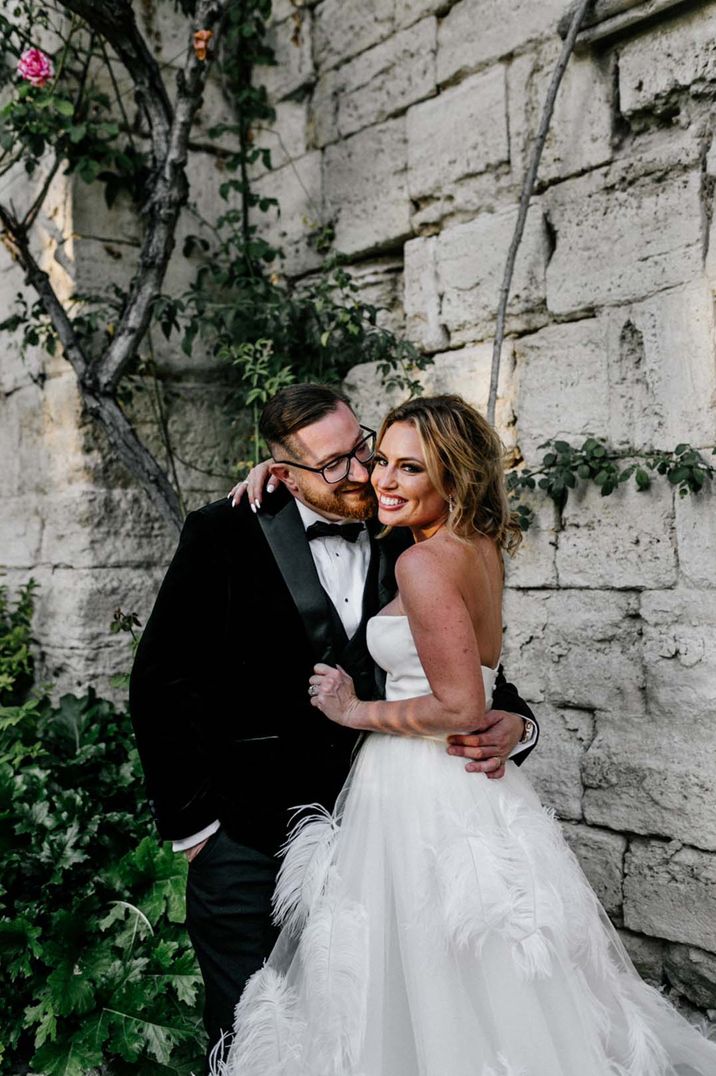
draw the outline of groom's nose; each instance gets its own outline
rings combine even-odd
[[[370,472],[365,465],[354,457],[351,459],[349,471],[347,477],[351,481],[364,484],[370,480]]]

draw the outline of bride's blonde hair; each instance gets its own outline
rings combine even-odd
[[[509,507],[504,474],[504,448],[496,431],[477,410],[456,393],[430,397],[416,398],[393,408],[383,420],[378,436],[378,445],[389,427],[398,422],[410,423],[416,428],[425,457],[427,473],[435,488],[448,504],[447,529],[459,538],[467,539],[477,532],[490,537],[502,548],[511,554],[515,552],[523,536],[516,515]]]

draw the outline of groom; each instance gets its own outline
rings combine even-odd
[[[271,469],[281,484],[257,516],[244,499],[235,511],[225,499],[190,514],[138,648],[130,685],[130,707],[154,818],[160,834],[188,856],[187,925],[206,987],[205,1022],[211,1047],[233,1025],[233,1011],[247,978],[261,965],[275,940],[269,907],[278,865],[275,853],[286,838],[290,813],[297,804],[319,803],[330,809],[347,775],[358,733],[330,722],[308,702],[308,679],[316,662],[342,666],[353,677],[359,698],[376,697],[381,687],[365,645],[366,621],[395,596],[394,562],[411,538],[398,529],[378,541],[369,469],[375,443],[374,433],[361,426],[344,397],[331,387],[300,383],[281,390],[265,407],[260,428],[276,462]],[[464,738],[459,752],[478,760],[476,768],[494,771],[512,750],[521,751],[520,762],[537,739],[531,712],[501,673],[482,735]]]

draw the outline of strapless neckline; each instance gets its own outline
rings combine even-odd
[[[371,621],[386,621],[390,620],[399,621],[408,621],[407,614],[389,614],[379,613],[370,618]],[[497,665],[493,667],[481,663],[481,668],[492,674],[497,674],[499,670],[502,660],[502,652],[498,659]]]

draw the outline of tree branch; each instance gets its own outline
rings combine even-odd
[[[132,7],[128,0],[104,0],[100,4],[93,0],[59,0],[62,7],[80,16],[88,26],[108,42],[130,75],[135,88],[137,102],[147,118],[156,162],[161,162],[165,155],[173,116],[171,103],[156,58],[150,51],[137,25]]]
[[[72,323],[53,287],[48,274],[40,267],[30,249],[27,231],[21,222],[5,207],[0,204],[0,217],[11,254],[22,266],[26,274],[26,280],[36,291],[59,339],[65,356],[73,368],[82,388],[86,384],[90,363],[78,340]]]
[[[150,322],[153,302],[161,289],[175,241],[176,227],[180,212],[188,197],[188,185],[185,172],[189,135],[196,110],[199,104],[208,73],[208,61],[199,61],[190,47],[184,70],[177,75],[177,94],[172,122],[167,135],[166,153],[159,163],[152,190],[145,211],[148,219],[139,264],[114,339],[97,366],[96,375],[99,388],[102,392],[112,392],[133,360]],[[218,26],[229,0],[199,0],[194,21],[194,28],[209,29]]]
[[[550,125],[558,91],[575,44],[577,35],[589,9],[596,0],[577,0],[573,10],[570,26],[563,45],[561,54],[552,76],[541,118],[539,129],[533,144],[529,163],[522,188],[517,219],[509,249],[499,296],[496,328],[493,349],[490,386],[487,413],[488,421],[494,425],[502,346],[504,340],[507,305],[518,250],[523,234],[530,202],[536,181],[541,158]]]
[[[95,418],[104,426],[114,450],[132,475],[136,477],[152,492],[154,500],[166,521],[180,527],[183,516],[180,500],[160,465],[139,439],[132,425],[113,396],[100,394],[94,388],[91,364],[78,341],[73,325],[55,291],[47,273],[41,269],[30,249],[26,230],[10,211],[0,205],[0,217],[13,257],[24,267],[27,282],[35,289],[59,339],[65,356],[75,371],[83,404],[88,414]]]

